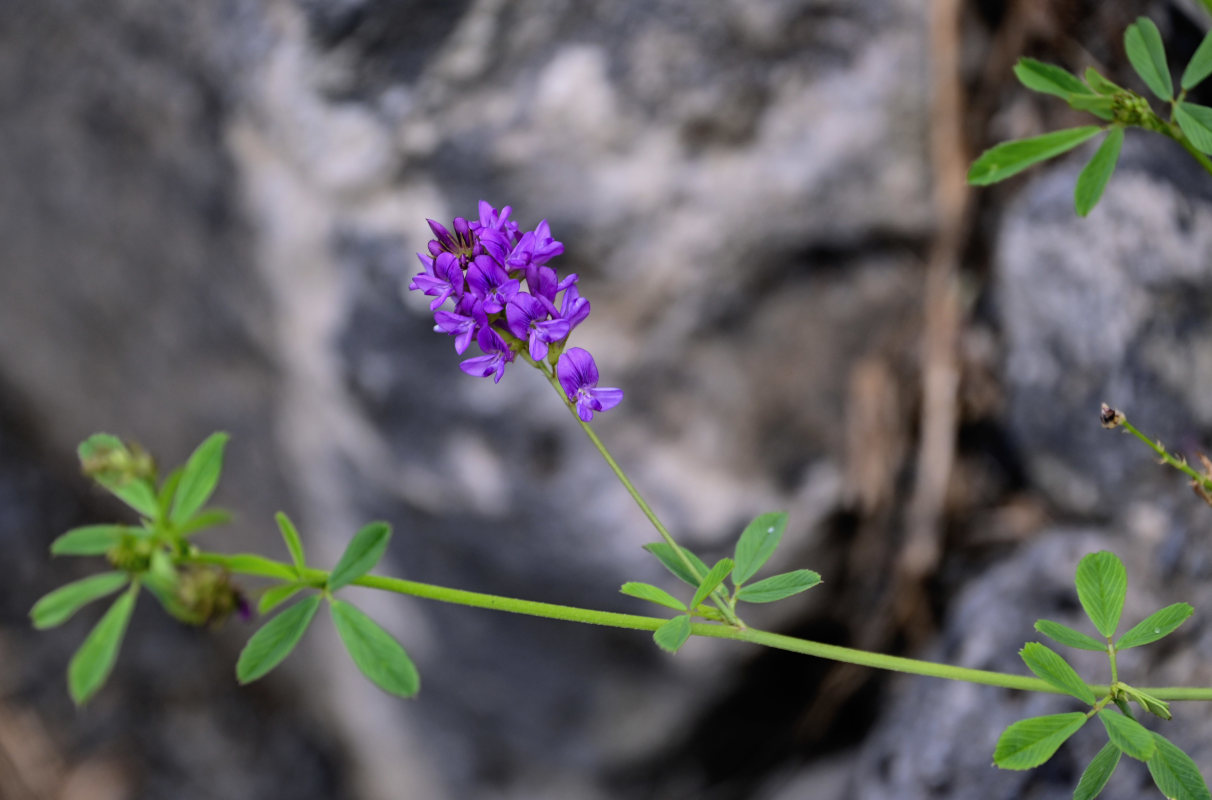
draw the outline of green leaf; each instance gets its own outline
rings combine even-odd
[[[1126,90],[1106,78],[1096,71],[1093,67],[1086,69],[1084,75],[1086,83],[1097,93],[1109,96],[1126,93]]]
[[[417,669],[403,647],[385,630],[357,607],[335,598],[331,604],[331,614],[338,633],[352,659],[362,673],[376,685],[388,693],[406,698],[414,696],[420,688],[420,679]]]
[[[1181,77],[1181,88],[1185,91],[1192,89],[1212,73],[1212,31],[1208,32],[1191,58]]]
[[[1040,619],[1034,625],[1035,630],[1061,644],[1080,649],[1102,652],[1106,651],[1107,647],[1105,643],[1101,643],[1086,634],[1064,625],[1050,620]]]
[[[280,511],[274,516],[296,569],[301,577],[306,567],[305,555],[301,539],[294,524],[284,512]]]
[[[284,660],[299,642],[315,615],[321,601],[321,595],[315,594],[284,610],[254,633],[243,649],[238,660],[236,670],[238,681],[245,684],[261,678]]]
[[[1112,121],[1114,117],[1114,99],[1106,96],[1089,94],[1068,96],[1068,104],[1074,109],[1091,113],[1106,121]]]
[[[124,537],[135,532],[131,527],[120,525],[92,525],[72,529],[58,537],[52,543],[50,549],[51,555],[62,555],[83,556],[102,555],[122,542]]]
[[[1100,551],[1086,556],[1080,561],[1076,571],[1075,584],[1080,602],[1097,630],[1105,637],[1110,638],[1114,635],[1122,610],[1126,594],[1127,578],[1123,564],[1117,556],[1107,551]]]
[[[45,629],[57,626],[68,620],[82,607],[114,592],[126,585],[129,581],[129,577],[125,572],[113,571],[98,574],[67,584],[49,593],[37,601],[29,613],[34,627],[38,629]]]
[[[693,614],[706,619],[719,622],[724,622],[728,620],[717,607],[701,604],[693,609]]]
[[[1035,91],[1050,94],[1066,100],[1070,94],[1085,94],[1090,90],[1075,76],[1058,66],[1023,57],[1016,64],[1013,69],[1015,75],[1024,86]]]
[[[192,535],[203,530],[229,523],[232,518],[230,512],[220,509],[209,509],[199,513],[178,527],[177,531],[179,535],[183,537]]]
[[[156,494],[147,479],[135,476],[129,472],[105,466],[113,460],[111,455],[118,454],[125,463],[133,463],[136,459],[123,442],[112,434],[93,434],[78,446],[78,456],[87,473],[100,485],[144,516],[153,519],[159,517],[159,507]]]
[[[100,689],[111,673],[135,604],[137,593],[137,585],[133,585],[130,589],[118,597],[93,629],[72,658],[68,670],[68,683],[71,696],[77,705],[83,705]]]
[[[1166,720],[1172,719],[1169,704],[1144,692],[1129,686],[1121,685],[1121,691],[1131,699],[1138,703],[1144,710]]]
[[[1176,603],[1154,612],[1128,631],[1115,644],[1117,651],[1151,643],[1165,637],[1176,629],[1193,614],[1194,608],[1186,603]]]
[[[659,627],[653,634],[653,638],[657,645],[668,652],[676,653],[687,640],[691,633],[691,621],[689,615],[680,615],[671,619]]]
[[[1125,30],[1124,41],[1126,53],[1133,67],[1142,80],[1157,97],[1165,101],[1170,101],[1173,96],[1173,86],[1160,33],[1155,24],[1149,19],[1142,16]]]
[[[216,486],[221,472],[224,448],[230,436],[225,433],[214,433],[201,443],[190,456],[185,466],[174,498],[170,519],[175,523],[181,523],[193,516],[208,501]]]
[[[1095,704],[1097,699],[1092,690],[1080,677],[1074,669],[1058,654],[1043,644],[1032,642],[1026,644],[1019,653],[1028,667],[1035,675],[1059,690],[1091,705]]]
[[[1178,800],[1209,800],[1210,796],[1209,790],[1196,764],[1188,755],[1160,734],[1152,733],[1157,748],[1153,756],[1147,760],[1148,768],[1157,786],[1167,798]]]
[[[277,579],[292,582],[298,577],[290,567],[255,554],[234,554],[223,557],[223,564],[229,571],[239,573]]]
[[[1102,791],[1120,760],[1121,752],[1115,745],[1109,742],[1097,754],[1084,771],[1074,792],[1073,800],[1094,800]]]
[[[1103,129],[1099,126],[1086,126],[1052,132],[1036,137],[1005,142],[988,149],[971,165],[967,178],[969,183],[975,185],[988,185],[1006,179],[1035,164],[1054,157],[1072,149],[1096,135]]]
[[[1181,102],[1174,108],[1175,118],[1187,139],[1198,149],[1202,152],[1212,154],[1212,108],[1187,102]]]
[[[172,501],[174,497],[184,471],[184,467],[178,467],[171,472],[161,483],[160,489],[157,495],[157,503],[160,518],[167,518]]]
[[[288,583],[271,587],[265,590],[260,599],[257,610],[260,615],[266,615],[306,587],[300,584]]]
[[[1078,177],[1075,189],[1075,208],[1078,215],[1085,218],[1098,202],[1110,177],[1115,169],[1124,138],[1124,128],[1114,125],[1110,132]]]
[[[994,761],[998,767],[1014,770],[1030,769],[1046,762],[1066,740],[1082,727],[1088,717],[1082,712],[1067,713],[1029,718],[1013,723],[1002,733],[995,748]]]
[[[745,528],[736,545],[735,552],[735,565],[732,575],[733,584],[739,586],[751,578],[772,555],[780,541],[788,522],[788,514],[784,512],[761,513]]]
[[[690,607],[695,608],[701,603],[722,583],[734,566],[733,560],[729,558],[723,558],[718,561],[705,576],[694,594]]]
[[[762,603],[773,602],[809,589],[821,582],[821,576],[812,570],[802,569],[777,575],[740,588],[737,594],[739,600],[752,603]]]
[[[658,587],[643,582],[627,582],[622,585],[620,592],[624,594],[680,611],[686,611],[686,605],[676,598]]]
[[[663,542],[657,542],[644,545],[644,549],[652,554],[674,575],[691,586],[697,588],[700,580],[690,572],[667,543]],[[698,570],[700,575],[706,575],[709,570],[700,558],[687,548],[681,547],[682,551],[690,561]]]
[[[384,522],[372,522],[361,529],[353,538],[330,575],[328,581],[328,590],[335,592],[365,574],[375,566],[385,553],[391,534],[391,526]]]
[[[1120,713],[1104,709],[1097,714],[1107,730],[1111,742],[1123,752],[1133,758],[1144,761],[1154,754],[1156,747],[1150,731],[1133,719]]]

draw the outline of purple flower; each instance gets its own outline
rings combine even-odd
[[[454,232],[449,231],[442,225],[431,219],[427,221],[436,238],[428,243],[429,253],[436,258],[443,253],[449,253],[457,259],[460,267],[465,268],[474,257],[483,251],[478,247],[479,238],[472,229],[471,224],[465,218],[459,217],[453,221]]]
[[[593,358],[587,351],[581,348],[572,348],[561,354],[556,367],[557,377],[569,400],[575,403],[578,415],[585,422],[591,421],[594,412],[602,412],[614,407],[622,400],[623,390],[616,388],[598,388],[599,373]]]
[[[505,310],[509,330],[516,336],[528,340],[530,358],[538,362],[546,357],[549,343],[561,340],[567,336],[570,329],[569,321],[562,319],[547,319],[554,308],[549,301],[545,304],[535,297],[525,293],[518,293],[510,301]]]
[[[517,240],[518,224],[508,219],[512,209],[508,205],[498,211],[486,201],[481,200],[478,207],[480,228],[487,230],[499,231],[509,240],[511,244]]]
[[[523,234],[506,260],[506,266],[512,271],[518,269],[523,270],[531,292],[538,292],[538,268],[547,263],[552,258],[563,253],[564,245],[552,238],[548,223],[544,219],[534,231]]]
[[[574,283],[565,288],[558,317],[569,321],[570,331],[586,319],[590,312],[590,304],[588,300],[580,296]],[[575,279],[575,275],[569,276]]]
[[[463,271],[457,258],[452,253],[442,252],[433,259],[431,263],[427,263],[424,256],[417,254],[425,267],[425,271],[415,276],[409,286],[410,290],[420,290],[426,295],[437,296],[430,304],[430,310],[436,310],[452,295],[457,299],[462,296],[465,285]]]
[[[455,342],[456,352],[460,354],[464,353],[481,326],[486,325],[487,321],[482,312],[475,309],[475,298],[469,294],[465,294],[458,303],[455,312],[440,310],[435,313],[435,332],[443,332],[457,337]]]
[[[484,312],[488,314],[500,312],[505,306],[519,291],[520,283],[518,279],[510,279],[506,270],[489,256],[483,255],[477,257],[467,272],[467,282],[471,291],[480,302],[480,306]]]
[[[474,357],[461,362],[460,367],[465,373],[477,377],[486,377],[494,374],[494,382],[498,383],[503,375],[506,365],[514,359],[514,354],[499,334],[490,327],[482,327],[477,337],[477,343],[485,355]]]

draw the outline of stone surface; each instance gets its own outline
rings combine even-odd
[[[291,796],[397,798],[795,797],[807,785],[840,797],[945,796],[998,779],[1010,791],[1038,791],[988,769],[988,749],[970,744],[1022,710],[1010,696],[949,688],[933,696],[950,717],[927,717],[902,683],[877,707],[878,681],[825,713],[819,691],[837,677],[820,662],[698,640],[669,660],[644,637],[354,592],[350,595],[403,640],[422,668],[424,691],[414,703],[388,702],[349,665],[328,625],[318,625],[295,658],[255,690],[235,690],[229,676],[239,634],[215,643],[140,610],[120,668],[94,716],[72,717],[58,677],[87,623],[36,636],[24,628],[24,610],[77,567],[46,563],[44,544],[66,526],[119,513],[81,485],[69,456],[77,440],[97,428],[135,437],[172,464],[214,428],[234,433],[221,499],[239,518],[212,546],[281,554],[270,516],[283,507],[297,520],[316,564],[332,563],[360,523],[382,517],[397,527],[385,572],[459,587],[637,613],[641,604],[616,594],[623,580],[667,580],[638,546],[655,537],[540,378],[515,365],[499,386],[462,375],[449,339],[434,334],[425,300],[401,294],[429,234],[423,220],[473,213],[477,199],[512,205],[524,225],[548,217],[595,311],[574,342],[595,351],[605,384],[626,389],[624,405],[594,424],[671,527],[709,559],[725,555],[736,532],[759,510],[786,508],[794,520],[772,568],[820,567],[827,584],[794,603],[752,611],[752,624],[844,643],[858,636],[842,564],[850,544],[855,392],[874,385],[895,439],[881,477],[885,503],[904,501],[910,481],[924,262],[931,233],[926,3],[795,0],[629,3],[256,0],[124,0],[100,15],[71,0],[0,6],[0,381],[0,397],[17,409],[0,430],[23,449],[0,470],[0,520],[21,577],[0,592],[3,683],[0,748],[7,718],[33,712],[54,735],[76,786],[139,786],[145,797],[271,797],[268,781],[284,774]],[[1151,596],[1164,596],[1158,576],[1192,588],[1209,569],[1207,550],[1195,546],[1203,507],[1124,441],[1089,424],[1104,391],[1176,444],[1200,439],[1212,418],[1199,342],[1206,308],[1208,197],[1162,150],[1130,150],[1099,211],[1079,224],[1067,209],[1073,167],[1047,170],[1019,191],[996,235],[984,363],[1005,386],[1006,418],[983,422],[1005,446],[963,477],[986,502],[1001,503],[1020,459],[1025,487],[1064,512],[1105,526],[1082,542],[1130,543]],[[1028,626],[1029,576],[1039,567],[1064,588],[1074,536],[1054,531],[983,576],[987,555],[956,557],[958,605],[940,590],[941,655],[1015,669],[1017,643],[987,636],[997,591],[1020,599],[1012,624]],[[877,564],[894,557],[900,521],[895,510],[867,532]],[[1207,684],[1196,655],[1156,666]],[[21,464],[35,464],[50,494],[26,492]],[[1060,797],[1063,779],[1045,772],[1033,785]],[[950,775],[944,748],[963,753],[963,771]],[[1202,627],[1186,641],[1195,655],[1208,650]],[[173,666],[198,661],[206,667],[186,679]],[[121,760],[99,741],[122,741]]]

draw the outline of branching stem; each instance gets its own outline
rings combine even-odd
[[[750,628],[743,629],[719,624],[695,623],[691,634],[702,637],[734,640],[866,667],[1027,691],[1061,693],[1042,680],[1027,676],[961,667],[833,645]],[[354,585],[442,602],[538,617],[627,629],[653,631],[669,620],[663,618],[603,611],[474,592],[384,576],[368,575],[353,581]],[[208,553],[194,553],[182,561],[222,566],[236,572],[266,577],[294,568],[282,562],[268,562],[276,566],[272,571],[237,562],[240,557]],[[1191,700],[1212,701],[1212,687],[1150,687],[1140,689],[1161,700]],[[323,586],[329,574],[325,571],[308,569],[304,576],[308,585]],[[1110,693],[1109,685],[1091,684],[1091,688],[1098,697]]]

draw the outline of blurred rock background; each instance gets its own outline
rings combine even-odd
[[[818,568],[827,582],[804,596],[749,614],[750,623],[796,635],[996,669],[1022,670],[1016,653],[1040,615],[1076,622],[1071,570],[1085,551],[1113,547],[1130,566],[1129,619],[1186,599],[1198,615],[1133,665],[1153,684],[1212,684],[1210,510],[1137,444],[1097,426],[1098,403],[1107,399],[1164,442],[1195,456],[1212,430],[1212,183],[1174,143],[1132,132],[1103,202],[1086,221],[1074,218],[1070,195],[1084,152],[990,189],[966,193],[962,179],[971,156],[998,141],[1085,122],[1060,102],[1023,91],[1009,70],[1020,54],[1100,72],[1137,89],[1120,45],[1123,28],[1143,12],[1160,25],[1174,65],[1185,63],[1209,25],[1194,2],[791,0],[621,2],[314,0],[47,0],[0,4],[0,561],[0,796],[6,800],[320,798],[709,798],[1066,798],[1099,741],[1087,730],[1043,769],[1017,774],[989,767],[996,734],[1015,717],[1065,708],[1063,700],[877,673],[704,640],[669,659],[644,636],[373,595],[358,597],[417,657],[425,685],[417,701],[391,702],[361,678],[322,623],[281,671],[246,689],[234,685],[234,657],[253,626],[233,621],[221,634],[180,628],[143,601],[110,684],[84,711],[71,708],[62,673],[98,612],[36,635],[25,617],[36,597],[94,566],[47,558],[46,545],[66,528],[123,514],[79,477],[73,446],[97,429],[138,440],[171,465],[216,428],[234,433],[219,501],[239,513],[208,545],[282,555],[270,515],[288,509],[318,562],[335,559],[361,521],[387,518],[397,529],[385,571],[415,579],[560,603],[640,612],[616,587],[625,580],[667,581],[639,547],[654,534],[538,377],[514,366],[499,386],[463,376],[448,338],[432,334],[426,301],[401,295],[429,235],[424,220],[474,214],[478,199],[511,206],[524,226],[548,218],[595,311],[575,335],[626,401],[594,424],[673,530],[712,561],[756,512],[784,507],[793,519],[776,566]],[[1212,714],[1186,705],[1164,729],[1212,774]],[[1141,764],[1123,764],[1105,797],[1141,797],[1149,780]]]

